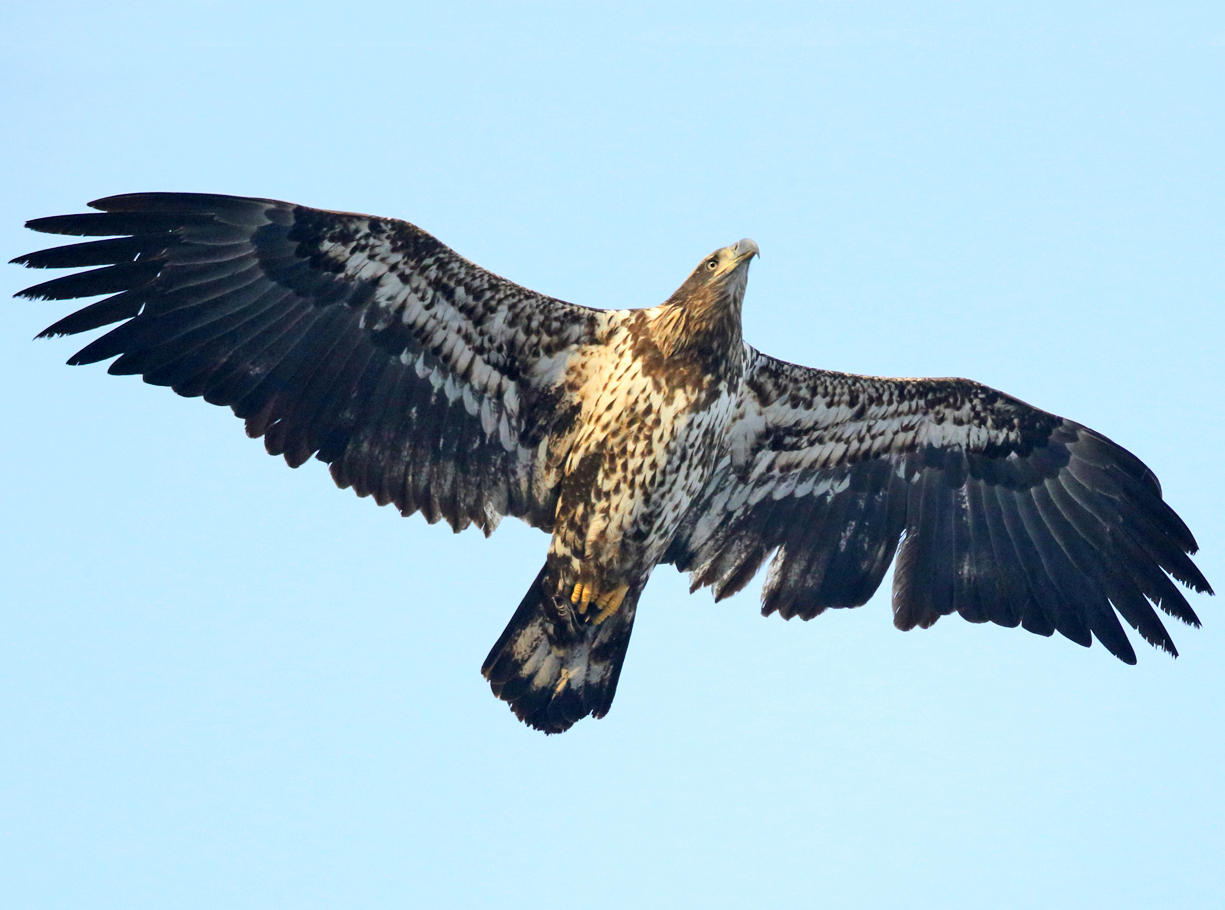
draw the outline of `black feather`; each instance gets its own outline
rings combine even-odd
[[[34,268],[54,268],[87,267],[117,264],[134,260],[139,256],[146,256],[165,247],[167,242],[163,237],[125,236],[56,247],[15,257],[10,262]]]
[[[30,299],[59,300],[115,293],[141,287],[158,275],[161,267],[157,261],[142,261],[128,262],[59,277],[36,285],[19,292],[19,296]]]

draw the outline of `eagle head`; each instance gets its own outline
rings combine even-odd
[[[698,278],[708,284],[729,282],[735,276],[740,276],[740,283],[744,282],[751,259],[761,254],[757,245],[751,238],[743,238],[734,244],[722,248],[705,257],[691,277]]]
[[[751,238],[744,238],[733,244],[719,249],[704,258],[672,296],[669,302],[682,304],[702,310],[719,305],[730,306],[738,313],[745,291],[749,264],[753,257],[761,254],[757,245]]]

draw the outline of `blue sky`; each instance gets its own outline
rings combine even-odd
[[[9,907],[740,906],[782,904],[879,907],[1217,906],[1224,882],[1225,616],[1213,598],[1194,598],[1204,629],[1173,628],[1180,660],[1146,649],[1134,669],[1067,642],[947,619],[925,632],[895,632],[886,597],[803,624],[758,616],[758,585],[717,606],[667,568],[648,587],[612,714],[550,739],[521,727],[489,693],[478,666],[541,563],[546,537],[516,524],[457,536],[335,490],[317,462],[294,472],[264,454],[228,413],[94,368],[65,368],[73,341],[30,342],[64,308],[17,301],[2,308],[3,506],[11,536],[0,552],[5,591],[0,660],[0,874]],[[660,302],[708,250],[749,234],[763,249],[749,282],[744,331],[754,345],[797,362],[873,374],[970,376],[1101,430],[1146,460],[1200,541],[1202,570],[1225,586],[1221,340],[1225,250],[1225,13],[1218,4],[992,3],[619,4],[614,14],[558,4],[82,4],[9,4],[0,15],[6,130],[0,238],[5,260],[40,244],[20,223],[112,193],[158,189],[244,193],[409,218],[484,266],[552,295],[603,307]],[[37,278],[9,266],[6,294]]]

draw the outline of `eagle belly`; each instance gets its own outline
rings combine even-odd
[[[705,383],[675,382],[666,368],[638,356],[630,343],[613,345],[576,368],[578,381],[572,384],[582,405],[577,430],[563,464],[563,476],[549,556],[562,588],[574,583],[593,584],[600,590],[621,584],[640,585],[662,557],[688,507],[708,479],[733,408],[733,388],[724,376],[707,377]]]

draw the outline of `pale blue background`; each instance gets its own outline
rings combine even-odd
[[[612,715],[550,739],[521,727],[481,680],[478,666],[542,561],[546,538],[511,521],[491,539],[450,533],[334,490],[318,462],[293,473],[263,454],[228,413],[95,369],[62,366],[77,342],[29,342],[64,306],[15,302],[2,307],[4,586],[0,656],[0,905],[16,908],[825,906],[914,907],[1221,906],[1225,849],[1225,614],[1212,598],[1192,598],[1206,628],[1171,626],[1183,656],[1175,662],[1145,647],[1136,669],[1067,642],[952,620],[906,635],[891,628],[887,597],[804,624],[757,616],[757,586],[718,606],[667,568],[648,587]],[[750,341],[788,359],[863,373],[972,376],[1103,430],[1150,463],[1201,542],[1202,570],[1225,586],[1221,343],[1225,274],[1225,13],[1219,3],[1062,3],[618,4],[616,12],[579,12],[576,5],[124,3],[8,3],[0,15],[4,124],[0,249],[6,259],[42,243],[19,224],[110,193],[159,189],[245,193],[410,218],[481,264],[547,293],[601,307],[658,303],[708,250],[748,234],[760,242],[744,316]],[[39,277],[5,268],[5,295]]]

